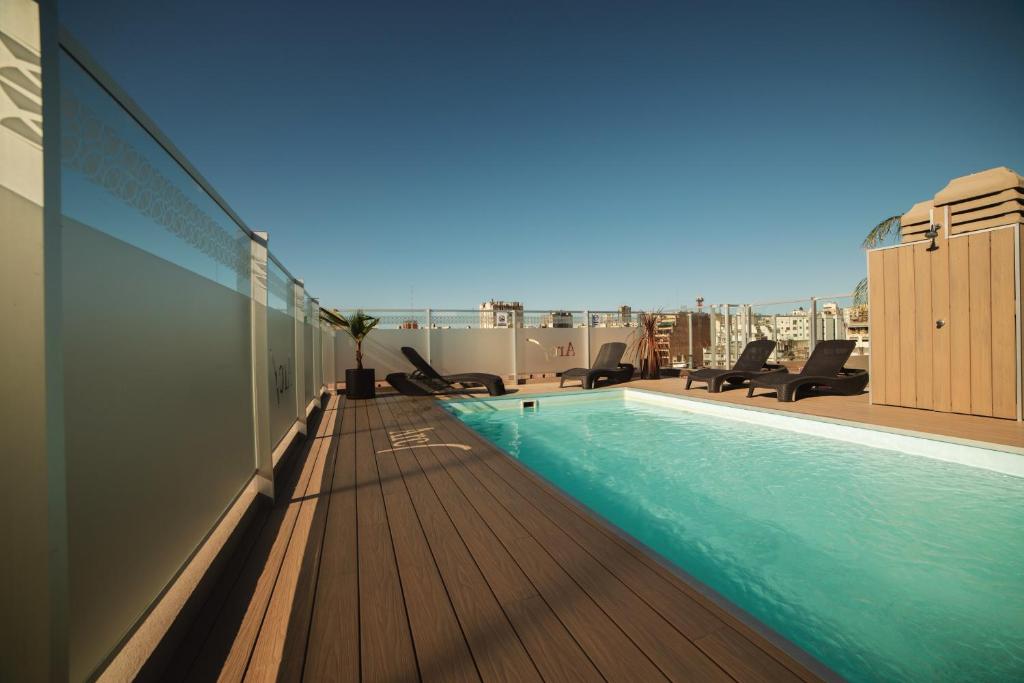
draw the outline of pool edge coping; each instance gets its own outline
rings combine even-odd
[[[552,398],[621,392],[624,397],[633,392],[681,402],[693,402],[721,408],[761,413],[800,420],[831,424],[852,428],[883,432],[895,435],[1006,453],[1024,457],[1024,448],[1002,443],[965,438],[931,432],[913,430],[872,423],[798,412],[762,406],[748,406],[726,401],[682,395],[645,388],[615,385],[587,390],[546,392],[519,396],[512,394],[497,396],[465,397],[461,398],[441,397],[440,404],[451,404],[498,401],[530,400],[534,398]]]

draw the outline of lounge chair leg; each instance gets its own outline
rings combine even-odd
[[[691,388],[692,379],[688,376],[686,379],[685,384],[685,389],[688,390]]]
[[[754,387],[752,386],[748,386],[747,397],[750,398],[753,396],[754,391]]]

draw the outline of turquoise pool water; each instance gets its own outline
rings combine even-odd
[[[696,577],[851,681],[1024,681],[1024,479],[985,470],[640,402],[610,391],[606,399],[577,402],[540,398],[540,411],[520,413],[517,402],[485,401],[470,413],[451,407],[459,418],[540,475]]]

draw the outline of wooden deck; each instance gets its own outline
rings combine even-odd
[[[447,415],[432,399],[392,397],[347,402],[334,396],[305,446],[278,477],[278,504],[264,510],[250,527],[164,677],[169,680],[389,681],[438,680],[794,681],[818,679],[811,670],[706,597],[696,587]]]

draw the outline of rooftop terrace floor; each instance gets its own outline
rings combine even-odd
[[[294,454],[289,472],[279,475],[278,503],[258,513],[164,675],[168,680],[414,680],[817,680],[815,673],[703,594],[698,587],[483,440],[429,399],[390,396],[371,401],[348,401],[334,395],[304,448]]]
[[[375,401],[349,401],[333,395],[313,433],[279,473],[278,502],[258,512],[165,674],[167,679],[216,680],[587,680],[817,680],[822,668],[738,618],[683,575],[518,464],[440,408],[434,399],[382,395]],[[747,399],[744,391],[730,391],[711,399],[1019,446],[1024,445],[1024,426],[1014,422],[868,405],[867,396],[812,398],[781,405],[771,397]],[[678,378],[628,384],[628,386],[709,399],[704,390],[686,391]],[[523,394],[557,391],[557,384],[532,384],[518,387]]]

